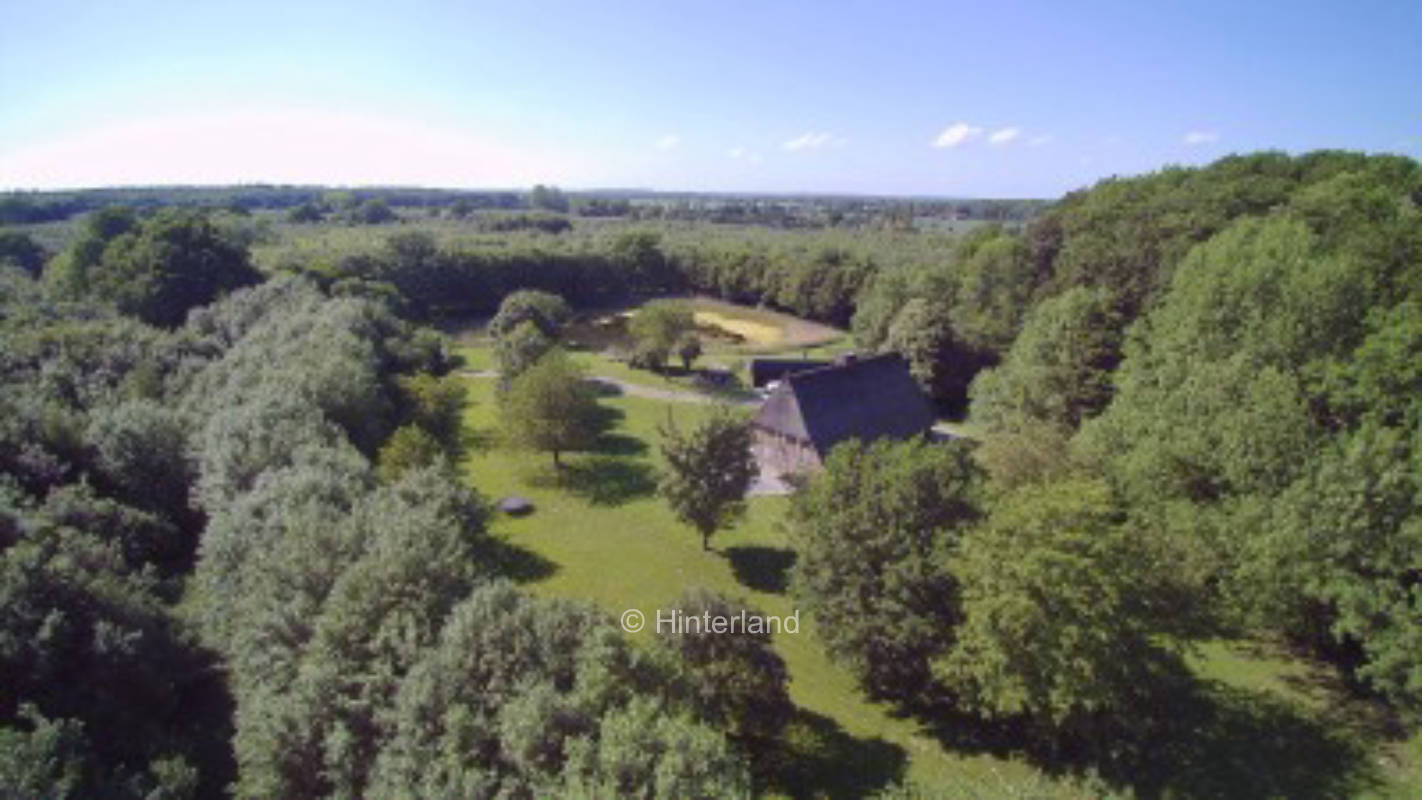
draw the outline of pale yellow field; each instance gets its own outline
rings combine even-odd
[[[698,310],[694,312],[695,321],[699,324],[716,327],[736,334],[745,338],[747,342],[759,346],[769,346],[778,344],[784,339],[784,330],[779,326],[761,323],[712,311]]]

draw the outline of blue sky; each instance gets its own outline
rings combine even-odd
[[[510,187],[546,182],[572,188],[631,186],[663,189],[1051,197],[1102,178],[1266,148],[1300,151],[1326,147],[1422,155],[1422,2],[974,2],[685,2],[678,0],[318,3],[7,0],[0,30],[0,188],[196,182],[275,182]]]

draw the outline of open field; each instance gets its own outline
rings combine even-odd
[[[743,306],[708,297],[698,296],[690,300],[698,324],[710,325],[741,336],[745,341],[731,349],[737,352],[763,354],[820,348],[831,348],[848,344],[846,331],[768,309]]]
[[[514,494],[532,499],[537,510],[525,518],[498,516],[491,527],[515,549],[514,572],[536,593],[590,600],[614,616],[634,607],[653,619],[657,609],[670,609],[683,590],[698,586],[739,597],[768,614],[787,615],[796,610],[787,585],[795,557],[782,522],[785,498],[753,498],[745,521],[712,539],[713,552],[702,552],[697,535],[677,522],[655,493],[658,423],[693,424],[708,407],[620,396],[603,400],[618,420],[594,452],[572,455],[560,476],[546,455],[508,451],[500,446],[492,380],[470,380],[472,403],[465,417],[472,448],[464,466],[469,480],[491,499]],[[1326,669],[1253,643],[1216,642],[1197,648],[1191,663],[1203,686],[1201,703],[1180,713],[1199,713],[1198,738],[1171,744],[1153,775],[1142,776],[1142,794],[1193,797],[1313,796],[1420,797],[1422,739],[1378,746],[1384,725],[1366,702],[1348,699]],[[801,710],[789,739],[796,744],[782,775],[770,781],[769,793],[800,797],[862,797],[888,781],[906,778],[934,785],[963,787],[964,796],[1094,797],[1074,781],[1049,778],[1014,752],[984,746],[968,727],[934,729],[885,705],[865,700],[850,675],[826,657],[817,639],[813,620],[801,615],[801,633],[777,636],[775,646],[789,668],[791,697]],[[621,366],[594,353],[579,354],[594,374],[609,374]],[[1340,709],[1351,723],[1337,727]]]
[[[695,366],[732,371],[746,387],[750,383],[745,368],[749,358],[758,355],[802,356],[813,359],[830,358],[853,349],[851,338],[845,331],[768,309],[743,306],[704,297],[688,298],[703,334],[705,353]],[[606,355],[629,344],[623,328],[605,324],[628,309],[618,308],[582,312],[568,327],[563,338],[574,344],[573,358],[592,374],[655,388],[679,391],[703,391],[695,376],[674,367],[660,373],[632,368],[620,360]],[[482,331],[487,319],[472,319],[446,325],[444,329],[454,343],[454,349],[464,360],[466,370],[478,371],[496,368],[489,339]],[[709,326],[736,333],[747,340],[742,342],[706,330]]]
[[[532,499],[537,509],[525,518],[498,516],[492,530],[524,553],[516,570],[536,593],[591,600],[615,617],[627,608],[639,608],[652,620],[656,609],[669,609],[685,589],[700,586],[742,598],[768,614],[785,615],[795,611],[785,585],[794,556],[779,521],[786,503],[783,498],[754,498],[745,522],[712,538],[713,552],[703,552],[697,534],[677,522],[655,493],[657,424],[670,419],[687,426],[707,412],[705,407],[622,396],[603,401],[621,417],[615,430],[604,438],[597,452],[571,456],[564,476],[557,476],[547,455],[506,451],[497,445],[497,413],[491,380],[472,380],[467,425],[474,446],[465,466],[474,486],[493,499],[514,493]],[[1020,763],[986,756],[945,753],[920,725],[860,696],[850,675],[830,662],[815,639],[813,621],[802,616],[801,633],[778,636],[775,646],[789,667],[791,697],[800,708],[806,761],[826,771],[799,796],[854,797],[903,775],[931,781],[963,780],[985,787],[1037,784],[1036,771]]]

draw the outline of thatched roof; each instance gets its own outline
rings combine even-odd
[[[758,427],[808,442],[823,458],[835,444],[850,438],[870,441],[883,437],[904,439],[927,432],[934,422],[934,416],[928,400],[910,374],[903,359],[893,353],[869,358],[858,359],[789,375],[760,408],[754,421]]]

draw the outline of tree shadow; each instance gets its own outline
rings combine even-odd
[[[1302,711],[1299,707],[1265,693],[1248,691],[1213,682],[1196,686],[1176,699],[1168,709],[1169,720],[1158,734],[1103,758],[1098,768],[1105,778],[1134,787],[1140,797],[1223,798],[1285,797],[1296,798],[1339,798],[1355,796],[1361,789],[1378,784],[1378,777],[1361,743],[1350,733]]]
[[[646,455],[649,446],[642,440],[625,434],[609,433],[602,433],[594,442],[590,451],[604,457],[634,457]]]
[[[486,453],[497,447],[499,443],[497,431],[492,428],[476,428],[464,427],[459,434],[459,445],[462,453]]]
[[[625,434],[612,432],[625,420],[626,414],[620,408],[598,405],[592,421],[593,429],[598,432],[588,451],[605,456],[642,456],[648,451],[648,445],[640,439]]]
[[[908,756],[902,747],[878,738],[860,739],[849,735],[831,718],[798,708],[774,748],[756,755],[756,777],[762,794],[779,794],[794,798],[828,798],[836,800],[866,797],[903,778]]]
[[[546,470],[528,478],[532,485],[542,488],[559,488],[598,506],[616,506],[655,493],[656,483],[653,468],[644,462],[603,455],[590,455],[556,470]]]
[[[497,573],[517,583],[528,583],[542,581],[554,575],[559,570],[559,565],[534,551],[509,542],[501,538],[493,538],[488,547],[490,560]]]
[[[900,709],[902,714],[919,720],[946,750],[969,753],[986,753],[1002,758],[1022,757],[1049,774],[1095,775],[1114,787],[1128,788],[1138,798],[1238,798],[1276,797],[1328,799],[1350,797],[1379,783],[1378,775],[1357,735],[1268,693],[1244,690],[1214,682],[1203,683],[1184,673],[1159,676],[1160,688],[1143,690],[1130,714],[1083,721],[1072,736],[1037,725],[1024,717],[984,720],[954,709],[950,698],[940,697],[932,704]]]
[[[750,589],[782,595],[788,587],[790,571],[796,561],[797,555],[790,549],[761,546],[735,546],[724,549],[722,553],[730,563],[738,582]]]

